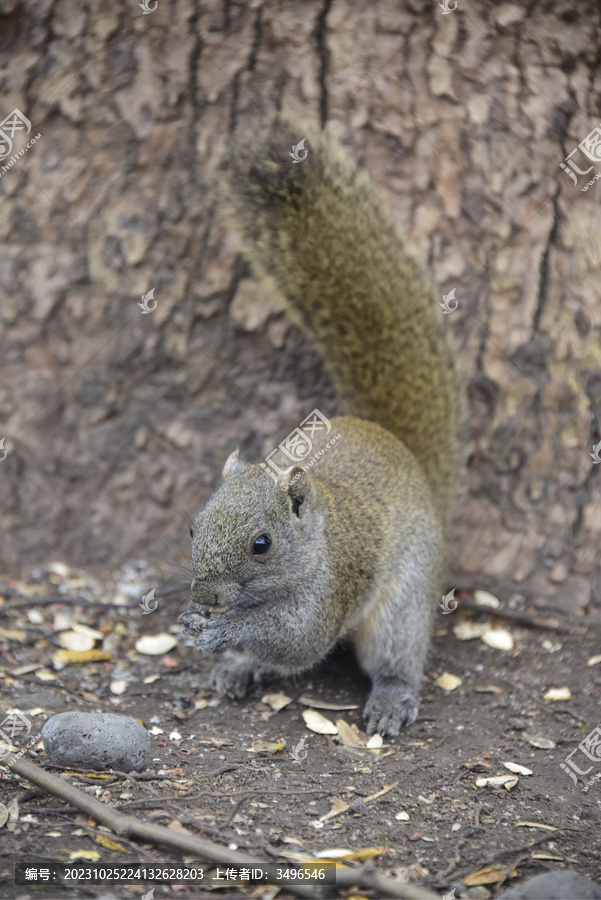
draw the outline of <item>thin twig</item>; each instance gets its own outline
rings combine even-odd
[[[244,804],[246,802],[250,799],[249,796],[242,796],[238,802],[235,805],[233,809],[228,816],[223,824],[225,828],[228,827]]]
[[[129,609],[134,610],[136,605],[131,603],[127,604],[109,603],[102,601],[93,601],[87,600],[81,597],[58,596],[54,597],[32,597],[21,600],[11,601],[0,606],[0,613],[3,613],[10,609],[29,608],[33,608],[37,606],[41,606],[57,604],[67,604],[80,605],[86,607],[102,607],[106,609]]]
[[[292,796],[296,796],[304,794],[330,794],[332,789],[311,789],[296,791],[292,786],[290,790],[264,789],[261,786],[254,789],[241,791],[233,791],[225,793],[216,793],[211,791],[207,792],[212,798],[221,799],[236,796],[244,797],[259,793],[263,796],[269,794]]]
[[[563,625],[558,618],[543,618],[536,616],[502,607],[494,608],[480,605],[469,601],[459,600],[458,605],[458,609],[465,609],[489,616],[506,620],[525,627],[546,629],[564,633],[569,632],[567,626]]]
[[[166,795],[158,796],[154,799],[149,798],[147,799],[115,803],[115,808],[120,810],[129,809],[144,809],[161,808],[165,807],[167,803],[198,800],[204,799],[201,793],[192,795]]]
[[[178,817],[176,814],[166,809],[164,809],[148,816],[150,819],[167,818],[178,821],[182,826],[191,825],[197,829],[200,833],[205,833],[226,843],[230,840],[229,838],[216,828],[195,817],[191,816]]]

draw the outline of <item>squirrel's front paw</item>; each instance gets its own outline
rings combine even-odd
[[[379,684],[375,682],[363,714],[366,724],[366,729],[369,734],[377,733],[384,735],[397,736],[402,727],[412,724],[417,717],[419,706],[419,701],[415,693],[401,683],[392,680]]]
[[[206,615],[194,609],[182,614],[178,620],[185,634],[191,635],[196,638],[195,644],[196,648],[208,652],[221,652],[234,642],[228,633],[224,619],[225,614],[217,616]]]
[[[178,617],[178,622],[182,627],[182,631],[187,635],[196,636],[201,634],[208,621],[208,616],[204,615],[195,609],[190,609]]]

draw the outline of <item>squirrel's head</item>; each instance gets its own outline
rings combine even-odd
[[[276,481],[260,464],[244,464],[235,450],[227,460],[223,470],[222,483],[196,517],[191,529],[193,576],[191,598],[193,602],[210,607],[230,606],[235,603],[251,606],[259,604],[287,581],[302,578],[317,560],[321,543],[322,524],[317,483],[299,466],[294,466],[279,475]]]

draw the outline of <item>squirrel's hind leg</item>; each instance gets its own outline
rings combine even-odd
[[[404,578],[390,582],[379,591],[375,603],[370,603],[368,610],[351,635],[359,662],[364,670],[372,678],[372,688],[364,713],[368,733],[398,735],[401,728],[414,722],[418,713],[421,682],[429,644],[432,601],[432,582],[414,567],[409,575],[405,570]]]

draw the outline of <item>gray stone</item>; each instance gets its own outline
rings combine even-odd
[[[141,770],[146,767],[150,753],[150,735],[139,721],[131,717],[108,714],[92,714],[77,712],[65,712],[54,716],[48,720],[42,729],[42,738],[46,752],[52,764],[99,770],[112,768],[122,771]]]
[[[499,896],[496,900],[601,900],[601,886],[575,872],[567,870],[567,871],[548,872],[534,877],[513,887]]]

